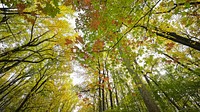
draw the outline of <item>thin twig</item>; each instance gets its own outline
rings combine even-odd
[[[31,29],[31,34],[30,41],[32,41],[33,36],[33,32],[34,28],[37,18],[36,16]]]

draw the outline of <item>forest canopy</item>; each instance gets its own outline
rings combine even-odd
[[[195,112],[200,111],[200,25],[200,2],[197,0],[34,0],[30,1],[20,0],[1,0],[0,7],[0,111],[5,112],[83,112],[185,112]],[[75,73],[77,78],[73,78]]]

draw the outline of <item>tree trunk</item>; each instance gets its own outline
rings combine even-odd
[[[151,78],[150,77],[146,76],[145,75],[145,79],[148,80],[148,78],[150,78],[150,79],[161,91],[165,96],[170,103],[175,107],[177,108],[175,109],[181,110],[181,107],[177,104],[176,103],[176,102],[171,99],[165,91],[161,88],[160,87],[158,83]]]
[[[141,79],[138,74],[133,71],[133,69],[131,69],[130,62],[127,58],[123,56],[122,49],[121,51],[120,47],[118,47],[119,52],[121,57],[122,57],[124,61],[122,62],[124,62],[127,69],[130,74],[135,75],[135,83],[136,85],[140,85],[142,86],[138,87],[138,89],[140,93],[147,108],[149,112],[160,112],[160,110],[156,103],[155,102],[151,94],[147,89],[145,85],[143,83]]]
[[[99,94],[99,99],[98,97],[99,101],[99,112],[102,112],[102,107],[101,94],[101,78],[100,74],[101,74],[100,70],[100,66],[99,59],[98,60],[98,67],[99,77],[98,78],[99,82],[98,80],[99,84],[98,90]]]

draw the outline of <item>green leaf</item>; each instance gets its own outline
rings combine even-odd
[[[186,9],[189,8],[190,8],[190,3],[188,2],[187,1],[184,5]]]
[[[61,10],[57,7],[52,6],[51,4],[47,3],[43,10],[44,10],[44,13],[51,16],[51,17],[55,17],[60,11]]]

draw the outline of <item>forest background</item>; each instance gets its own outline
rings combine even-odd
[[[15,111],[18,112],[70,112],[74,111],[83,112],[154,112],[195,112],[200,111],[200,24],[200,1],[196,0],[34,0],[30,1],[18,0],[1,0],[0,7],[0,111],[5,112]],[[72,80],[76,81],[81,80],[81,82],[74,84]],[[75,29],[71,24],[75,23]],[[72,77],[76,74],[77,79]]]

